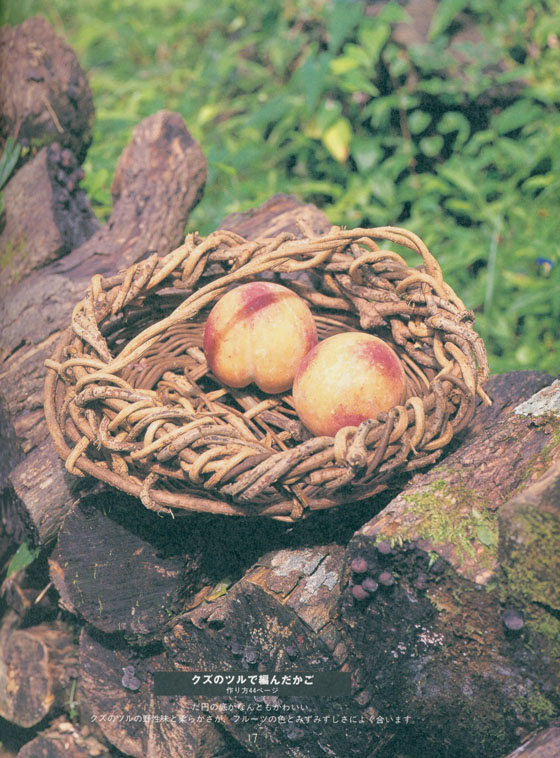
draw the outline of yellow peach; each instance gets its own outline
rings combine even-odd
[[[363,332],[345,332],[328,338],[318,343],[304,358],[297,371],[293,387],[293,396],[297,413],[305,426],[316,436],[334,436],[339,429],[345,426],[357,426],[364,421],[403,402],[406,388],[406,380],[403,367],[394,350],[385,342],[379,338]]]
[[[233,388],[242,388],[253,382],[264,392],[273,394],[288,390],[292,385],[297,368],[304,356],[317,342],[317,330],[311,311],[303,299],[284,286],[266,281],[246,283],[229,291],[213,306],[206,322],[203,347],[209,368],[220,382]]]

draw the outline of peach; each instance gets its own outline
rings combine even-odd
[[[264,392],[273,394],[286,391],[291,387],[298,366],[305,355],[317,342],[317,330],[311,311],[303,299],[286,287],[270,282],[259,281],[245,284],[228,291],[212,308],[205,327],[203,347],[209,367],[219,381],[232,388],[242,388],[253,382]]]
[[[293,384],[293,394],[296,410],[303,424],[316,436],[334,436],[339,429],[345,426],[357,426],[364,420],[377,417],[379,413],[400,404],[404,399],[406,383],[404,369],[394,350],[380,338],[361,332],[346,332],[332,336],[317,344],[305,357],[299,367]]]

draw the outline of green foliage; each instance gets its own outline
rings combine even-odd
[[[487,343],[493,371],[535,367],[555,373],[560,369],[560,260],[558,242],[560,179],[560,79],[560,0],[439,0],[426,41],[398,45],[393,34],[394,25],[410,22],[405,5],[392,0],[374,17],[360,0],[234,0],[214,4],[201,0],[83,0],[79,4],[68,0],[8,0],[2,14],[11,24],[40,12],[74,48],[90,80],[98,112],[93,141],[85,166],[87,190],[102,220],[111,212],[110,181],[119,155],[139,120],[163,107],[180,112],[210,161],[206,195],[188,225],[206,235],[229,213],[257,205],[276,192],[288,192],[320,206],[334,223],[348,226],[401,224],[420,234],[440,261],[447,280],[477,316],[477,327]],[[476,20],[484,40],[449,41],[466,19]]]
[[[18,571],[22,570],[31,564],[36,559],[40,552],[38,548],[30,548],[27,542],[23,542],[19,547],[13,556],[7,568],[6,577],[10,576]]]
[[[14,141],[12,137],[8,137],[1,157],[0,158],[0,190],[6,184],[19,158],[21,150],[21,146]],[[3,198],[0,193],[0,214],[2,213],[4,206]]]

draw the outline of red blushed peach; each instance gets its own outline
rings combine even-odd
[[[305,357],[298,369],[293,386],[293,394],[296,410],[303,424],[316,436],[334,436],[339,429],[345,426],[357,426],[364,420],[377,417],[379,413],[400,404],[404,400],[406,381],[402,364],[394,351],[387,343],[372,335],[360,332],[347,332],[332,336],[316,345]]]
[[[225,294],[211,310],[205,328],[203,348],[210,369],[220,382],[234,388],[242,388],[253,382],[265,393],[278,393],[288,390],[292,385],[297,368],[304,356],[317,342],[317,331],[311,311],[303,299],[285,287],[271,282],[253,282],[236,287]]]

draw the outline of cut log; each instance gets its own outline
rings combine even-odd
[[[113,274],[156,249],[163,254],[174,248],[182,237],[187,216],[198,200],[206,177],[206,162],[197,143],[192,139],[179,115],[164,110],[144,120],[135,130],[132,141],[121,156],[113,181],[114,210],[107,224],[82,245],[66,256],[27,278],[9,292],[0,304],[2,348],[0,355],[0,391],[4,397],[7,418],[23,452],[28,453],[46,439],[47,433],[42,410],[42,388],[44,377],[44,360],[51,355],[61,330],[67,328],[74,304],[82,297],[93,273]],[[53,467],[51,487],[45,489],[43,480],[35,477],[51,467],[53,451],[48,446],[35,451],[34,459],[26,458],[26,472],[16,471],[10,488],[2,494],[7,507],[21,513],[19,525],[31,525],[30,534],[41,544],[53,538],[51,513],[64,512],[75,499],[74,485],[69,485],[60,462]]]
[[[248,699],[257,714],[283,714],[286,718],[256,718],[243,722],[237,695],[216,698],[227,707],[224,724],[235,739],[254,754],[268,758],[335,755],[340,756],[374,755],[374,749],[381,744],[375,722],[375,714],[364,699],[362,677],[359,671],[345,666],[348,653],[334,622],[339,595],[340,572],[344,547],[335,544],[299,549],[284,549],[265,556],[217,602],[201,606],[186,614],[163,639],[166,649],[177,669],[199,671],[247,671],[248,675],[263,672],[281,674],[333,670],[350,671],[354,698],[338,699],[336,691],[330,696],[309,698],[265,696]],[[346,729],[340,724],[353,724]]]
[[[80,730],[72,723],[62,718],[56,721],[21,748],[17,754],[17,758],[109,758],[112,754],[110,748],[92,735],[83,735],[83,730]]]
[[[140,655],[131,648],[122,649],[111,640],[98,635],[85,628],[80,637],[80,667],[81,675],[78,694],[82,716],[96,723],[109,741],[125,754],[138,758],[243,758],[244,754],[230,751],[228,740],[213,720],[197,719],[201,712],[192,710],[192,702],[185,698],[157,697],[153,696],[153,673],[170,670],[171,665],[164,652],[142,650]]]
[[[200,551],[193,549],[186,566],[184,545],[188,532],[184,525],[160,518],[154,513],[142,508],[136,500],[114,492],[108,492],[83,498],[66,518],[55,549],[49,560],[51,578],[59,594],[62,606],[105,632],[122,631],[129,637],[154,635],[163,629],[181,606],[181,601],[192,586],[188,576],[195,577],[201,562]]]
[[[10,533],[18,534],[21,541],[28,538],[34,545],[48,545],[55,539],[62,520],[72,505],[86,486],[91,490],[91,482],[87,483],[68,474],[53,447],[49,439],[45,439],[13,470],[3,496],[4,521]]]
[[[33,271],[44,266],[83,244],[100,226],[85,194],[78,186],[83,174],[72,151],[68,148],[61,150],[60,143],[55,143],[48,148],[43,148],[14,175],[3,190],[5,225],[0,235],[1,265],[0,293],[4,296],[8,289]]]
[[[51,622],[24,629],[11,629],[6,635],[2,646],[0,672],[0,715],[7,720],[23,727],[30,727],[36,725],[56,707],[61,706],[68,695],[68,688],[72,679],[77,677],[78,650],[73,638],[72,630],[61,622]]]
[[[0,59],[2,63],[2,76],[0,80],[0,101],[2,105],[2,115],[0,119],[0,153],[8,136],[20,141],[24,140],[28,145],[40,147],[55,141],[72,150],[81,163],[84,159],[90,142],[94,116],[93,100],[87,79],[73,51],[53,30],[43,17],[29,18],[17,27],[4,26],[0,30]]]

